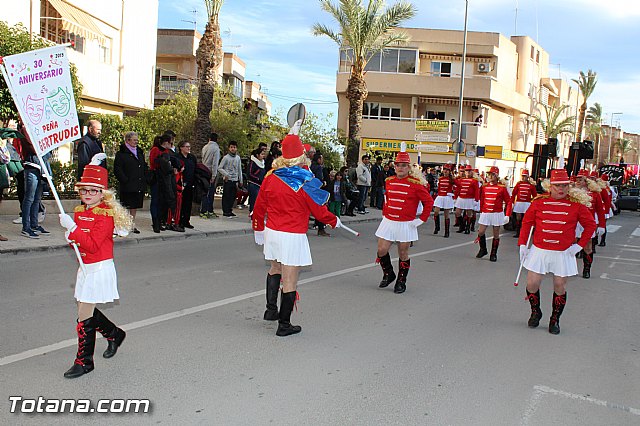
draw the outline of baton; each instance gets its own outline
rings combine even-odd
[[[356,236],[360,236],[360,233],[350,228],[342,223],[340,226],[340,227]]]
[[[518,287],[518,282],[520,278],[521,273],[526,255],[522,260],[520,264],[519,268],[514,284],[514,286]],[[532,237],[532,232],[533,234],[534,227],[532,226],[529,233],[528,239],[525,247],[529,248],[529,244]]]

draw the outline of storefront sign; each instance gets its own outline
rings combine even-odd
[[[624,167],[616,165],[605,165],[599,169],[600,175],[607,174],[609,178],[610,185],[622,185],[624,179],[625,171]]]
[[[416,132],[429,132],[446,133],[450,133],[450,121],[446,120],[430,120],[420,119],[415,121],[415,128]]]
[[[416,133],[414,139],[419,142],[450,142],[450,135],[446,133],[426,132],[420,132]]]
[[[361,147],[363,151],[387,151],[396,152],[400,151],[402,142],[405,142],[407,146],[407,152],[414,153],[419,152],[427,152],[435,154],[448,154],[453,155],[449,151],[449,146],[445,144],[432,143],[426,142],[419,143],[415,141],[392,140],[388,139],[362,138]]]
[[[502,146],[498,146],[486,145],[485,148],[485,152],[484,157],[488,159],[498,159],[498,160],[502,159],[502,152],[503,148]]]

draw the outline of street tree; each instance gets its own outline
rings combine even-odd
[[[597,84],[597,73],[589,69],[586,75],[583,71],[580,71],[580,75],[578,79],[571,79],[578,85],[579,89],[583,96],[583,102],[580,107],[579,111],[578,124],[575,136],[575,141],[580,141],[582,137],[583,126],[587,109],[587,103],[588,99],[593,93]]]
[[[0,21],[0,57],[9,56],[56,45],[55,43],[37,35],[31,35],[27,29],[21,24],[13,26],[9,26],[6,22]],[[0,79],[0,120],[2,127],[6,127],[10,120],[17,120],[19,116],[11,95],[4,79]],[[81,103],[82,85],[77,76],[76,68],[74,64],[70,64],[71,78],[73,91],[76,102],[77,110],[80,111]]]
[[[213,107],[213,98],[217,82],[217,71],[223,60],[222,42],[219,24],[219,13],[224,0],[204,0],[207,11],[208,21],[196,52],[196,61],[198,68],[198,91],[197,114],[195,124],[195,136],[192,143],[193,153],[199,157],[204,146],[207,142],[211,129],[210,115]]]
[[[544,112],[544,117],[538,113],[532,118],[539,124],[543,131],[545,136],[545,140],[556,137],[562,134],[569,133],[573,133],[574,125],[574,117],[568,116],[563,118],[563,115],[570,105],[563,105],[558,108],[555,103],[551,105],[540,104],[538,108],[542,107],[542,112]]]
[[[313,34],[317,36],[326,36],[332,39],[345,54],[347,62],[351,64],[346,96],[349,101],[348,138],[346,158],[350,164],[357,163],[360,140],[360,132],[362,123],[363,103],[368,96],[368,92],[364,77],[366,64],[377,53],[384,52],[384,49],[406,43],[409,39],[409,35],[402,31],[397,30],[401,23],[414,17],[417,10],[413,4],[403,0],[385,9],[385,0],[369,0],[367,5],[363,5],[363,0],[340,0],[338,5],[329,0],[320,0],[321,8],[332,16],[338,25],[338,30],[334,30],[323,24],[317,23],[313,25]]]
[[[624,164],[624,156],[628,153],[632,151],[637,151],[633,146],[632,140],[626,138],[622,138],[617,140],[614,146],[616,150],[616,156],[620,156],[619,162]]]
[[[586,130],[586,134],[588,138],[594,140],[594,163],[598,165],[599,157],[599,149],[602,136],[602,128],[603,110],[601,105],[596,102],[593,106],[589,107],[587,112],[586,119],[588,124]]]

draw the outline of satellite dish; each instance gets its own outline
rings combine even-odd
[[[293,105],[288,112],[287,117],[287,122],[290,128],[293,127],[298,120],[302,120],[303,123],[306,116],[306,110],[305,106],[301,103],[296,103],[298,104]]]

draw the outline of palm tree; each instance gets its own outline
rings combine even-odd
[[[624,138],[620,139],[618,139],[616,143],[614,145],[618,154],[620,155],[620,163],[624,163],[624,159],[623,158],[626,154],[627,153],[631,151],[635,151],[637,150],[633,147],[633,143],[630,139]]]
[[[362,122],[363,102],[367,98],[368,92],[364,78],[366,65],[373,55],[391,46],[405,43],[410,39],[407,33],[400,31],[393,31],[404,21],[410,19],[416,14],[416,8],[410,3],[402,0],[384,10],[384,0],[369,0],[366,8],[362,0],[339,0],[339,4],[335,4],[330,0],[320,0],[322,9],[333,17],[338,24],[339,28],[337,32],[322,24],[316,23],[313,27],[313,34],[317,36],[325,35],[335,41],[342,50],[348,48],[347,58],[351,63],[351,68],[346,97],[349,101],[349,116],[347,150],[347,159],[349,163],[357,162],[360,139],[360,131]]]
[[[593,106],[589,107],[587,112],[586,119],[589,124],[587,127],[586,133],[587,137],[593,139],[595,144],[594,149],[594,163],[598,164],[599,151],[600,143],[602,135],[602,129],[601,125],[603,116],[603,110],[601,105],[596,102]]]
[[[580,141],[582,137],[583,126],[584,124],[587,107],[587,100],[594,92],[597,82],[597,73],[589,69],[586,75],[583,71],[580,71],[580,75],[579,79],[572,79],[573,82],[577,83],[579,89],[583,96],[583,102],[580,107],[579,114],[578,128],[576,133],[575,140]]]
[[[198,93],[197,116],[195,124],[195,139],[193,142],[193,150],[195,155],[200,156],[202,149],[207,142],[211,131],[211,126],[210,115],[213,105],[213,97],[215,88],[217,84],[217,71],[223,59],[222,44],[218,19],[219,13],[224,0],[204,0],[205,5],[207,10],[208,20],[204,33],[200,41],[196,54],[196,61],[198,68]]]
[[[533,118],[541,127],[545,135],[545,139],[555,138],[561,134],[568,133],[573,133],[574,125],[575,121],[573,116],[568,116],[564,118],[561,118],[566,109],[568,109],[570,105],[562,105],[561,107],[557,108],[555,104],[551,105],[547,105],[541,104],[544,112],[544,118],[539,114],[535,115]]]

